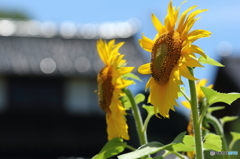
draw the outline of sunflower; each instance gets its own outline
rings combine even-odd
[[[138,69],[139,73],[144,74],[152,74],[146,85],[146,89],[150,88],[150,92],[148,102],[154,105],[154,109],[156,116],[158,113],[164,117],[169,117],[169,109],[174,110],[174,105],[177,106],[176,99],[178,98],[179,86],[182,82],[181,80],[181,76],[185,77],[191,80],[198,80],[192,76],[187,67],[203,67],[198,61],[194,53],[200,54],[202,56],[206,58],[206,56],[202,50],[198,46],[191,44],[199,38],[208,37],[212,34],[208,31],[199,29],[191,31],[191,29],[194,24],[199,18],[195,18],[198,14],[207,10],[207,9],[200,10],[196,10],[189,14],[188,13],[192,10],[198,6],[193,6],[188,9],[181,14],[180,18],[178,18],[180,7],[176,8],[172,6],[172,2],[170,1],[167,11],[167,16],[165,17],[164,26],[153,13],[152,15],[152,20],[153,24],[157,31],[156,37],[152,40],[148,38],[143,35],[139,42],[140,46],[145,50],[151,53],[151,62],[146,64],[141,65]]]
[[[125,43],[122,42],[115,45],[115,40],[111,40],[111,41],[107,43],[102,40],[97,40],[97,50],[101,60],[103,61],[104,67],[100,71],[97,77],[98,87],[99,104],[102,110],[106,112],[106,119],[107,125],[108,141],[116,137],[120,137],[124,139],[129,140],[128,130],[128,126],[125,119],[126,111],[119,99],[120,97],[125,95],[121,90],[129,85],[133,84],[133,81],[124,79],[121,76],[131,72],[135,67],[124,67],[126,64],[126,60],[123,59],[124,55],[120,54],[118,51],[120,47]]]

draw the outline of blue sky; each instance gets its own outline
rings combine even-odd
[[[42,22],[50,20],[59,24],[66,21],[70,21],[76,23],[99,23],[119,21],[125,21],[131,18],[137,18],[141,25],[140,30],[137,34],[137,38],[140,38],[143,32],[147,37],[152,38],[155,36],[156,32],[151,22],[151,13],[154,13],[162,21],[166,15],[166,11],[169,0],[123,0],[119,1],[109,0],[73,0],[69,1],[65,0],[0,0],[0,9],[9,10],[21,10],[29,14],[31,18]],[[229,53],[234,52],[231,56],[239,56],[240,52],[240,0],[234,0],[228,1],[224,0],[212,1],[206,0],[196,1],[190,0],[181,6],[181,12],[193,5],[198,5],[198,9],[209,9],[209,11],[200,14],[201,18],[194,27],[194,29],[205,29],[211,31],[212,35],[211,37],[198,40],[195,44],[199,45],[209,56],[217,60],[220,60],[220,56],[218,52],[222,52],[225,48]],[[214,83],[214,78],[216,67],[206,65],[204,69],[198,69],[196,73],[197,78],[208,78],[210,83]],[[182,0],[173,0],[173,6],[179,6],[182,2]],[[144,53],[148,56],[149,56],[149,53]]]

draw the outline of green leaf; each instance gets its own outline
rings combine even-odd
[[[230,132],[230,133],[232,136],[234,141],[240,140],[240,133],[234,132]]]
[[[126,96],[124,96],[120,98],[121,101],[124,106],[124,108],[128,109],[131,108],[131,103],[128,97]]]
[[[158,142],[154,141],[152,142],[150,142],[142,146],[138,149],[132,152],[131,152],[118,156],[118,159],[135,159],[145,156],[149,154],[153,154],[164,149],[164,145]]]
[[[224,65],[222,65],[222,64],[207,56],[206,60],[203,56],[200,56],[198,60],[200,62],[203,64],[208,64],[220,67],[224,67]]]
[[[181,152],[190,152],[195,150],[195,148],[194,137],[189,135],[185,135],[183,139],[183,143],[181,143],[174,145],[173,146],[174,151]]]
[[[145,96],[142,94],[140,93],[135,96],[135,100],[136,104],[138,104],[144,101],[145,100]]]
[[[229,145],[229,149],[232,150],[233,146],[237,140],[240,140],[240,133],[234,132],[230,132],[230,133],[232,136],[232,140],[230,144]]]
[[[222,125],[223,127],[225,123],[228,122],[233,121],[239,118],[237,117],[239,116],[226,116],[222,118],[221,117],[220,121]]]
[[[201,89],[205,95],[207,99],[209,105],[211,105],[218,102],[223,102],[229,104],[229,105],[234,101],[239,98],[240,98],[240,94],[238,93],[220,93],[209,88],[205,87],[201,87]]]
[[[124,78],[129,78],[142,82],[142,80],[136,75],[132,73],[128,73],[124,75],[121,76]]]
[[[153,154],[159,151],[164,150],[173,151],[173,147],[172,146],[176,144],[181,143],[183,139],[186,132],[183,132],[179,134],[170,144],[164,145],[162,143],[154,141],[152,142],[150,142],[140,147],[136,150],[132,152],[131,152],[118,156],[119,159],[135,159],[151,154]]]
[[[219,135],[215,135],[215,134],[210,133],[206,135],[205,138],[205,143],[204,141],[203,146],[204,148],[214,150],[219,152],[220,150],[221,152],[222,146],[222,141]]]
[[[126,145],[127,144],[123,142],[123,139],[119,138],[113,138],[113,139],[107,142],[98,154],[93,157],[92,159],[106,159],[116,155],[124,151]]]
[[[217,106],[215,107],[209,107],[208,110],[209,115],[210,114],[215,111],[224,109],[226,107],[224,106]]]
[[[171,143],[177,144],[175,143],[181,143],[183,140],[186,133],[187,132],[183,132],[181,133],[176,137],[175,138]]]
[[[181,143],[174,145],[173,146],[174,151],[181,152],[188,152],[195,151],[195,146],[194,137],[189,135],[185,135],[183,139],[183,143]],[[220,136],[213,134],[207,134],[205,137],[205,141],[203,145],[203,147],[209,149],[217,151],[221,151],[221,146],[222,140],[221,142]]]
[[[152,106],[145,105],[141,106],[148,112],[148,115],[154,115],[154,107]]]

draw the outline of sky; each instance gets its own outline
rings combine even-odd
[[[89,23],[93,24],[97,23],[100,24],[106,22],[125,21],[134,18],[138,19],[140,25],[140,29],[136,36],[138,39],[141,38],[142,33],[149,38],[153,38],[156,33],[151,21],[151,14],[154,13],[162,22],[166,14],[167,6],[170,0],[123,0],[119,1],[109,0],[44,0],[0,0],[0,9],[9,10],[17,10],[22,11],[30,15],[31,18],[42,22],[51,21],[60,24],[67,21],[83,24]],[[197,21],[196,25],[194,25],[193,29],[203,29],[211,31],[212,33],[211,37],[200,39],[194,43],[199,46],[212,58],[216,60],[220,60],[222,56],[240,56],[240,0],[229,0],[231,1],[222,0],[214,1],[204,0],[198,1],[190,0],[182,5],[180,12],[182,12],[191,6],[198,5],[197,9],[209,9],[209,11],[200,14],[201,19]],[[205,65],[204,69],[198,69],[195,74],[198,79],[205,78],[209,79],[209,83],[214,83],[217,67]],[[184,1],[180,0],[173,0],[173,6],[178,6]],[[146,57],[149,57],[149,53],[145,52]]]

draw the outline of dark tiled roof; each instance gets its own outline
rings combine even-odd
[[[94,75],[100,70],[103,65],[98,56],[96,49],[96,38],[84,38],[80,36],[65,37],[60,34],[56,34],[55,36],[48,37],[41,35],[36,36],[32,36],[25,34],[19,35],[17,31],[20,28],[15,26],[15,32],[11,32],[12,34],[6,35],[10,31],[6,30],[6,32],[0,31],[0,33],[5,33],[5,35],[0,37],[0,74],[5,75],[11,74],[34,75],[34,74],[39,75],[43,74],[50,75],[90,75]],[[137,67],[143,64],[144,59],[141,53],[141,50],[138,45],[131,32],[128,37],[124,38],[117,38],[115,42],[120,42],[124,41],[125,43],[120,50],[121,53],[125,54],[125,57],[128,61],[128,66],[133,66]],[[104,30],[104,27],[100,27],[100,30]],[[0,20],[0,29],[1,31],[1,22]]]
[[[225,67],[219,68],[219,71],[224,78],[226,78],[230,79],[231,82],[232,80],[234,87],[238,90],[240,90],[240,70],[239,72],[240,66],[240,57],[226,57],[221,60],[221,62],[224,66],[225,64]],[[218,77],[220,78],[216,80],[222,80],[222,77]]]

